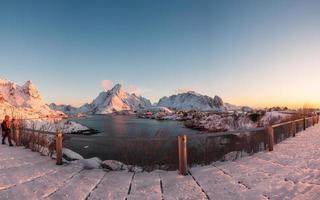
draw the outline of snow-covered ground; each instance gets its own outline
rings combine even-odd
[[[277,111],[269,111],[271,112],[266,112],[264,116],[260,119],[260,122],[259,122],[261,126],[267,126],[271,124],[275,124],[282,123],[282,122],[290,120],[290,118],[293,116],[290,114]]]
[[[236,130],[250,129],[260,127],[266,127],[266,126],[280,123],[292,120],[292,119],[296,113],[285,113],[281,111],[260,111],[252,112],[254,111],[246,112],[242,111],[240,112],[236,111],[230,112],[214,112],[192,111],[182,111],[170,110],[165,107],[155,107],[141,110],[137,112],[137,116],[141,118],[153,119],[162,120],[169,120],[184,121],[185,126],[189,128],[197,129],[202,131],[215,132],[231,131]]]
[[[70,133],[82,131],[90,129],[89,128],[78,123],[72,121],[60,119],[33,119],[31,120],[23,120],[23,124],[25,128],[27,128],[37,130],[52,132],[56,132],[58,130],[62,131],[64,133]]]
[[[297,134],[295,138],[290,138],[275,146],[274,151],[270,152],[263,152],[231,162],[224,162],[214,163],[208,166],[197,167],[191,168],[189,176],[181,176],[175,171],[131,172],[127,170],[117,171],[108,171],[101,169],[84,170],[86,162],[76,161],[60,166],[55,166],[55,161],[38,153],[19,147],[0,146],[0,199],[66,199],[70,200],[93,199],[169,199],[215,199],[219,200],[238,199],[276,199],[315,200],[319,199],[320,189],[320,136],[320,124],[317,125]],[[88,163],[97,162],[94,159]]]

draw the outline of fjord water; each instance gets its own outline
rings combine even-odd
[[[177,136],[182,134],[191,135],[199,133],[199,131],[185,128],[182,122],[172,121],[161,121],[137,118],[135,115],[94,115],[86,118],[74,119],[72,120],[91,128],[96,129],[101,132],[99,134],[87,136],[83,135],[72,135],[68,136],[65,142],[65,146],[79,153],[86,158],[94,157],[98,157],[103,160],[112,159],[124,161],[119,158],[123,157],[123,149],[126,148],[126,151],[139,151],[139,145],[132,145],[133,143],[141,140],[158,139],[162,141],[169,140],[175,140]]]

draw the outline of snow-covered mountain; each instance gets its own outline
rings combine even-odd
[[[228,103],[224,103],[224,105],[228,111],[235,111],[248,112],[252,112],[253,109],[247,106],[239,106]]]
[[[224,105],[223,101],[219,96],[215,96],[214,98],[204,95],[202,95],[192,91],[188,92],[161,98],[158,103],[158,106],[161,106],[175,109],[180,110],[189,110],[208,111],[226,111],[226,107]]]
[[[242,107],[240,106],[235,105],[228,103],[224,103],[224,105],[227,109],[228,110],[241,110]]]
[[[3,79],[0,79],[0,118],[7,114],[14,117],[19,118],[31,118],[48,117],[52,117],[65,116],[62,112],[55,111],[50,108],[45,103],[42,99],[35,85],[31,81],[27,81],[24,85],[21,86],[11,81]]]
[[[58,111],[60,111],[66,114],[75,114],[79,112],[79,109],[70,105],[58,104],[60,105],[54,104],[56,103],[52,103],[48,106],[52,109]]]
[[[98,114],[107,114],[119,111],[128,110],[136,111],[136,110],[145,108],[151,106],[151,102],[147,99],[141,96],[139,96],[135,94],[130,94],[124,90],[122,86],[120,84],[116,84],[111,90],[101,92],[96,99],[93,100],[92,103],[81,106],[78,111],[79,112]]]

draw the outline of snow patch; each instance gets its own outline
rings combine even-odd
[[[80,161],[78,162],[82,164],[84,169],[98,169],[102,168],[101,163],[102,165],[102,161],[97,157],[93,157],[93,158],[78,160]]]
[[[65,156],[67,160],[80,160],[84,159],[81,155],[67,148],[63,148],[63,152],[64,158]]]

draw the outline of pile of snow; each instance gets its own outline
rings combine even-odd
[[[81,155],[67,148],[63,148],[63,158],[70,161],[76,160],[80,160],[84,159]]]
[[[240,114],[240,115],[235,117],[234,115],[234,121],[233,125],[232,130],[237,130],[242,129],[240,130],[246,129],[250,129],[255,128],[259,125],[256,122],[252,121],[248,115],[244,114]]]
[[[191,120],[186,121],[185,124],[188,127],[197,129],[202,130],[204,130],[212,132],[220,132],[229,130],[230,128],[228,124],[226,119],[219,115],[213,114],[214,115],[204,116],[200,118],[195,118]]]
[[[199,122],[201,127],[201,124],[205,130],[210,130],[214,132],[225,131],[230,129],[229,125],[228,124],[224,118],[218,115],[212,115],[202,118]]]
[[[79,160],[79,161],[83,166],[84,169],[97,169],[102,168],[101,163],[102,165],[102,161],[97,157],[92,157],[94,158],[84,159]]]
[[[122,171],[137,172],[141,172],[144,170],[140,167],[131,165],[127,165],[119,161],[113,160],[108,160],[102,161],[97,157],[96,157],[85,159],[82,156],[75,152],[69,149],[64,148],[63,151],[63,157],[65,162],[73,161],[81,164],[84,169],[101,169],[101,168],[108,171]]]
[[[273,111],[269,112],[266,112],[264,116],[260,119],[260,123],[259,121],[260,126],[266,126],[281,123],[287,121],[289,121],[292,116],[292,115],[287,113],[283,113],[280,111]]]
[[[197,112],[193,114],[192,119],[185,121],[185,126],[187,127],[196,129],[204,131],[215,132],[231,131],[236,130],[248,129],[255,128],[257,127],[257,123],[253,122],[249,117],[249,116],[245,114],[231,115],[222,115],[211,113],[205,113]]]
[[[0,118],[2,119],[6,115],[17,118],[32,118],[51,117],[49,118],[58,117],[64,117],[65,115],[63,112],[55,111],[48,107],[42,99],[35,85],[31,81],[27,81],[24,85],[21,86],[11,81],[3,79],[0,79]]]
[[[33,119],[31,120],[22,120],[23,126],[25,128],[37,130],[52,132],[55,132],[59,130],[63,132],[64,133],[70,133],[88,130],[89,128],[78,123],[71,121],[67,120],[55,119]]]
[[[226,111],[226,109],[222,100],[220,97],[216,96],[213,98],[210,97],[205,95],[202,95],[192,91],[188,92],[161,98],[158,103],[158,106],[168,107],[169,108],[179,110],[189,110],[208,111]]]

